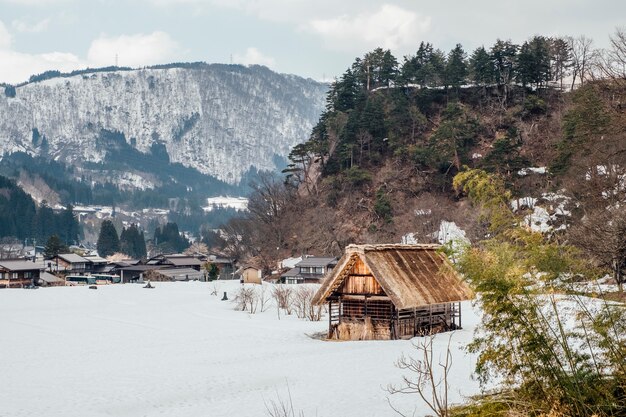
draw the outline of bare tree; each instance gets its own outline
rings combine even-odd
[[[272,296],[275,300],[279,319],[280,317],[280,312],[281,308],[287,315],[292,315],[293,303],[293,287],[286,285],[279,285],[274,286],[272,293]]]
[[[18,239],[14,237],[4,237],[0,239],[0,258],[5,259],[11,258],[15,258],[22,255],[24,247]]]
[[[615,82],[622,84],[626,81],[626,29],[622,28],[617,28],[614,34],[610,36],[610,48],[601,51],[597,56],[595,65],[600,77],[604,78],[608,78]]]
[[[591,69],[591,64],[593,53],[593,40],[582,35],[576,38],[570,37],[567,38],[571,52],[572,62],[572,81],[570,89],[573,90],[576,84],[577,80],[579,80],[581,86],[584,84],[588,77]]]
[[[435,363],[433,348],[434,335],[427,337],[413,344],[419,355],[419,359],[402,355],[395,365],[399,368],[407,371],[411,374],[403,376],[403,382],[401,386],[389,385],[386,390],[391,394],[417,394],[434,413],[438,417],[449,417],[449,405],[448,401],[449,387],[448,377],[452,363],[452,357],[450,346],[452,335],[449,336],[447,348],[442,357]],[[392,409],[402,416],[406,416],[394,407],[390,402]]]
[[[620,291],[623,291],[623,285],[626,273],[626,211],[622,208],[618,207],[614,207],[609,209],[600,209],[593,212],[584,217],[576,228],[572,230],[571,236],[576,243],[595,258],[601,266],[608,268],[612,271],[613,277],[618,285]]]

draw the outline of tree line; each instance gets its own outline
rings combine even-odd
[[[37,206],[31,196],[24,192],[13,180],[0,176],[0,237],[14,237],[22,241],[26,239],[43,244],[51,235],[56,235],[66,244],[76,244],[82,232],[71,205],[60,211],[56,212],[44,202]]]
[[[123,227],[119,236],[115,226],[111,220],[104,220],[101,225],[96,247],[99,255],[102,257],[108,257],[117,253],[121,253],[135,259],[146,259],[147,255],[147,243],[150,246],[152,255],[159,253],[180,253],[190,246],[189,240],[180,232],[176,223],[168,222],[167,224],[157,226],[153,234],[153,239],[147,242],[144,233],[137,225],[133,224],[127,227]]]

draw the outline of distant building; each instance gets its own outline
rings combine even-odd
[[[202,265],[202,261],[196,257],[188,255],[180,254],[170,254],[168,255],[158,255],[149,259],[146,264],[149,265],[156,265],[167,266],[175,268],[190,268],[199,271]]]
[[[326,273],[334,268],[337,264],[337,258],[331,257],[306,257],[296,264],[294,268],[281,275],[281,282],[288,284],[315,283],[320,283],[323,279]]]
[[[190,268],[164,268],[162,269],[155,269],[148,271],[143,274],[143,280],[157,281],[181,281],[200,280],[204,280],[204,273]]]
[[[242,283],[261,284],[262,282],[262,269],[252,266],[244,266],[237,271],[237,275],[238,274]]]
[[[48,270],[52,272],[55,272],[67,274],[74,274],[81,275],[90,272],[91,264],[89,260],[79,255],[72,253],[66,253],[64,254],[60,254],[46,261]]]
[[[22,260],[0,260],[0,287],[5,288],[22,288],[22,287],[36,284],[40,277],[42,268],[40,265],[30,261]]]

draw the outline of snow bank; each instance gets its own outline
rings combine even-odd
[[[187,282],[183,283],[156,283],[151,291],[134,284],[102,286],[95,291],[84,287],[64,287],[35,290],[0,290],[0,375],[2,415],[61,417],[106,416],[131,417],[163,415],[168,417],[221,416],[257,417],[266,415],[265,403],[279,396],[286,398],[289,386],[295,410],[302,410],[306,416],[332,417],[393,416],[383,387],[390,383],[401,383],[402,372],[393,365],[402,353],[414,353],[410,341],[325,342],[306,336],[327,330],[327,322],[306,322],[290,316],[278,320],[275,308],[253,315],[234,310],[233,303],[219,301],[225,290],[232,299],[239,283],[219,282],[215,288],[219,296],[209,295],[214,288],[212,283]],[[478,383],[469,378],[476,360],[462,350],[471,339],[478,317],[469,304],[463,303],[464,329],[454,333],[452,339],[454,361],[451,372],[451,400],[458,402],[466,395],[478,393]],[[391,396],[394,406],[410,412],[417,407],[416,417],[428,412],[415,396]],[[436,336],[434,352],[443,353],[449,337],[449,333]]]

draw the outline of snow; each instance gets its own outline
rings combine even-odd
[[[401,243],[404,244],[417,244],[419,243],[417,238],[416,238],[414,233],[407,233],[401,237]]]
[[[438,240],[440,244],[445,245],[450,245],[451,249],[456,253],[460,253],[463,249],[465,247],[470,245],[470,241],[466,236],[466,232],[456,225],[456,223],[443,220],[440,224],[438,235]]]
[[[280,262],[279,267],[280,269],[289,268],[289,269],[294,268],[297,264],[303,260],[302,256],[298,257],[292,257],[286,258],[281,261]]]
[[[546,167],[529,167],[528,168],[524,168],[520,169],[517,173],[519,176],[525,176],[531,174],[535,174],[544,175],[548,172]]]
[[[571,212],[566,208],[571,202],[571,198],[559,193],[550,192],[548,193],[542,193],[541,197],[537,198],[528,196],[519,198],[512,200],[510,204],[513,211],[516,212],[525,209],[532,209],[532,213],[525,215],[522,222],[524,226],[528,227],[533,231],[543,233],[547,233],[560,230],[565,230],[567,226],[564,220],[571,216]]]
[[[289,388],[295,411],[302,410],[306,416],[393,416],[384,386],[401,383],[403,372],[393,365],[401,354],[414,354],[410,341],[327,342],[306,336],[327,330],[327,322],[306,322],[291,316],[278,318],[275,307],[256,315],[234,310],[234,303],[219,300],[224,290],[232,299],[239,285],[235,282],[218,282],[217,297],[211,294],[213,283],[186,282],[182,283],[157,283],[152,291],[133,284],[101,286],[95,291],[84,287],[64,287],[33,290],[9,289],[0,291],[0,370],[2,415],[60,417],[107,416],[130,417],[163,415],[168,417],[223,416],[255,417],[267,415],[264,404],[279,397],[286,399]],[[463,350],[472,337],[479,317],[467,302],[463,304],[464,329],[435,336],[434,348],[437,355],[444,353],[451,333],[451,346],[454,359],[450,376],[452,402],[478,392],[478,383],[469,377],[476,361]],[[417,406],[416,417],[428,412],[415,395],[395,395],[390,397],[394,406],[409,413]]]
[[[216,208],[232,208],[238,211],[247,211],[248,205],[248,199],[244,197],[230,197],[220,196],[218,197],[213,197],[207,198],[207,206],[202,208],[204,211],[209,212]]]
[[[532,197],[524,197],[513,200],[511,203],[511,207],[514,212],[524,208],[534,208],[536,203],[537,203],[537,199]]]
[[[328,85],[294,76],[286,76],[255,68],[245,69],[220,65],[209,65],[196,69],[140,69],[129,71],[96,72],[67,78],[59,77],[18,87],[17,100],[0,95],[0,155],[21,151],[34,155],[42,155],[79,167],[84,161],[97,162],[105,161],[106,147],[96,146],[96,139],[101,129],[123,133],[138,151],[148,154],[154,142],[164,144],[171,160],[236,185],[252,166],[259,170],[275,170],[275,155],[287,157],[292,147],[307,139],[324,106]],[[156,186],[150,179],[125,176],[100,177],[89,168],[81,172],[101,183],[110,181],[125,187],[147,189]],[[32,143],[32,128],[47,138],[50,150],[46,151]]]

